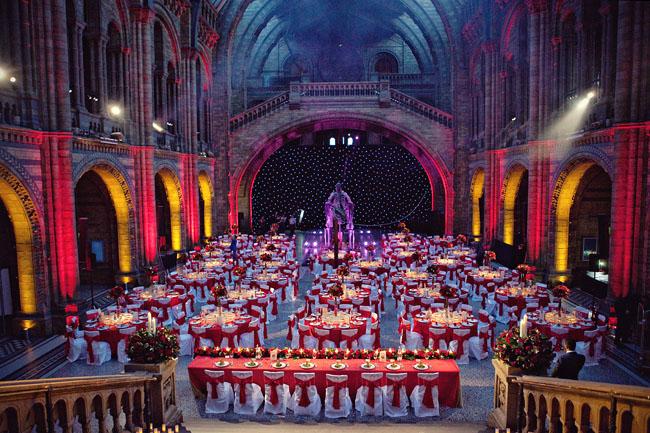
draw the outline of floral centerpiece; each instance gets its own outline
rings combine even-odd
[[[153,331],[145,329],[139,330],[128,339],[126,352],[132,363],[153,364],[166,362],[179,356],[179,345],[177,337],[172,331],[163,327],[159,327]]]
[[[115,301],[117,306],[124,306],[127,304],[125,294],[125,290],[124,286],[116,285],[109,290],[109,296]]]
[[[218,358],[232,358],[237,359],[242,358],[246,359],[251,358],[269,358],[272,351],[276,351],[278,359],[359,359],[380,360],[380,352],[386,352],[388,359],[393,358],[397,355],[398,350],[391,348],[369,350],[365,349],[344,350],[331,348],[319,349],[266,348],[265,347],[253,348],[207,347],[200,347],[195,350],[195,356],[204,356]],[[401,352],[402,356],[404,360],[435,360],[456,359],[454,351],[426,349],[420,349],[418,350],[406,350]]]
[[[347,252],[343,257],[343,261],[346,263],[348,263],[353,260],[354,260],[354,254],[351,252]]]
[[[234,224],[232,225],[231,226],[231,233],[233,234],[237,234],[238,232],[238,225]]]
[[[418,266],[421,265],[422,261],[426,258],[425,254],[415,251],[411,256],[412,261],[416,263]]]
[[[552,293],[554,297],[558,300],[559,307],[558,309],[558,313],[561,317],[562,311],[562,301],[563,299],[568,297],[570,293],[570,288],[567,286],[563,284],[558,284],[552,289]]]
[[[245,277],[246,275],[246,268],[243,267],[239,265],[238,265],[233,268],[232,273],[236,278],[237,276],[237,281],[234,283],[239,286],[241,283],[241,279]]]
[[[227,290],[224,284],[220,283],[217,283],[211,290],[211,294],[214,299],[217,300],[221,298],[223,298],[227,296]]]
[[[512,367],[518,368],[526,372],[546,371],[550,365],[554,357],[553,347],[549,338],[537,329],[533,328],[524,336],[520,335],[519,331],[514,327],[502,332],[497,339],[494,351],[494,357],[499,360]]]
[[[517,269],[520,282],[523,283],[527,281],[532,281],[534,278],[534,273],[536,269],[535,267],[524,263],[517,265]]]
[[[263,243],[265,239],[263,235],[258,235],[256,238],[256,242],[259,244]]]
[[[212,252],[216,250],[216,248],[215,246],[211,244],[207,244],[204,248],[205,252]]]
[[[146,283],[148,285],[155,283],[159,281],[158,268],[158,266],[152,265],[145,267],[145,271]]]
[[[276,245],[272,243],[270,243],[266,246],[266,250],[269,251],[276,251]]]
[[[338,275],[340,279],[342,282],[344,278],[349,275],[350,271],[348,266],[346,264],[342,264],[336,270],[337,277]]]
[[[374,244],[372,242],[365,247],[368,254],[370,258],[374,257],[375,248],[376,248]]]
[[[485,266],[490,266],[491,262],[494,260],[496,260],[496,254],[495,252],[490,250],[486,250],[484,253],[484,259],[483,261]]]
[[[337,300],[343,295],[344,287],[343,283],[339,281],[332,284],[328,289],[328,294],[333,297]]]
[[[457,295],[457,289],[454,287],[443,285],[440,290],[440,294],[444,299],[445,308],[447,311],[449,304],[449,299],[451,298],[455,298]]]
[[[407,233],[410,231],[407,226],[405,222],[400,222],[397,227],[399,231],[403,233]]]
[[[437,275],[438,269],[436,265],[435,264],[431,264],[427,266],[426,271],[433,279]]]
[[[272,256],[269,252],[265,252],[260,254],[260,260],[263,262],[268,262],[272,261]]]
[[[203,259],[203,254],[201,253],[201,249],[199,246],[195,246],[193,251],[190,255],[191,259],[194,261],[199,261]]]
[[[462,246],[466,244],[467,244],[467,237],[463,234],[458,234],[456,238],[457,243]]]
[[[279,225],[278,223],[274,223],[270,225],[269,233],[273,236],[277,235],[277,234],[279,230]]]

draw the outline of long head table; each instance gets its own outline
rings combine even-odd
[[[294,386],[293,373],[315,372],[315,383],[320,395],[324,396],[326,385],[326,374],[348,375],[348,384],[351,396],[354,396],[361,382],[361,373],[368,372],[393,373],[407,373],[406,387],[409,394],[417,384],[417,372],[439,372],[438,391],[440,405],[450,407],[461,407],[460,369],[454,360],[424,360],[423,362],[429,365],[429,370],[419,371],[412,366],[418,362],[405,360],[401,362],[402,368],[398,370],[390,370],[385,367],[389,362],[371,361],[377,367],[372,370],[366,370],[360,367],[365,362],[359,359],[339,361],[346,364],[347,368],[338,371],[330,366],[336,361],[332,359],[315,359],[311,361],[316,365],[311,369],[304,369],[299,366],[305,359],[295,359],[281,360],[288,364],[284,369],[277,369],[270,366],[273,362],[268,359],[262,359],[259,366],[255,368],[247,368],[244,364],[250,360],[245,358],[231,359],[224,359],[230,363],[227,367],[216,367],[215,363],[224,358],[197,356],[188,366],[189,375],[193,390],[197,397],[205,397],[206,393],[207,376],[203,370],[225,370],[225,381],[231,381],[231,371],[253,371],[253,378],[255,382],[263,387],[264,382],[263,371],[285,371],[285,382],[293,392]]]

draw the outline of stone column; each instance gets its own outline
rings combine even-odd
[[[139,228],[138,232],[146,264],[155,262],[157,254],[157,227],[154,178],[154,149],[150,146],[132,146],[131,150],[134,160],[135,188],[138,199],[136,212]]]
[[[529,20],[529,33],[528,37],[529,49],[529,105],[528,128],[528,138],[534,140],[538,138],[539,131],[540,111],[540,86],[541,60],[542,54],[540,41],[541,35],[541,12],[546,9],[546,0],[527,0],[527,5],[530,13]]]
[[[132,102],[130,106],[134,128],[132,142],[137,145],[152,146],[152,94],[151,81],[152,77],[151,60],[151,22],[154,15],[153,10],[143,7],[131,8],[132,22],[132,37],[134,54],[132,58],[131,66]]]
[[[629,120],[630,116],[630,105],[632,70],[632,60],[634,56],[632,52],[633,29],[633,22],[634,2],[629,2],[623,1],[618,4],[619,9],[617,30],[618,34],[617,43],[616,88],[614,93],[615,101],[614,107],[615,113],[615,122],[623,122]]]

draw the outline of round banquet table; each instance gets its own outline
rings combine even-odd
[[[360,305],[371,306],[370,300],[371,290],[367,288],[363,288],[359,286],[358,288],[346,288],[343,294],[340,298],[340,304],[351,304],[356,305],[355,300]],[[327,289],[321,289],[319,296],[319,303],[322,305],[329,305],[329,301],[335,301],[334,297],[329,294]]]
[[[478,336],[478,327],[479,321],[472,316],[463,312],[452,312],[447,314],[443,311],[437,311],[431,314],[423,313],[417,314],[414,318],[413,331],[418,333],[423,336],[423,341],[426,346],[429,339],[429,328],[447,329],[446,336],[443,338],[447,341],[451,341],[454,329],[470,329],[469,337]]]
[[[554,336],[551,330],[551,326],[559,326],[568,331],[565,338],[570,338],[580,342],[585,339],[584,333],[585,331],[594,329],[594,323],[588,320],[581,319],[572,313],[564,312],[560,317],[557,311],[549,311],[542,314],[539,311],[527,313],[528,319],[532,327],[539,329],[543,333],[550,337]],[[555,349],[559,351],[561,341],[557,343]]]
[[[261,360],[259,367],[251,369],[244,366],[248,359],[240,358],[231,358],[225,359],[231,364],[224,368],[215,367],[216,362],[224,358],[215,358],[204,356],[198,356],[188,366],[188,371],[193,391],[198,398],[205,398],[208,378],[204,370],[225,370],[225,382],[232,382],[232,372],[249,370],[253,372],[253,383],[264,384],[264,371],[285,371],[284,381],[293,393],[295,387],[294,373],[315,372],[315,384],[320,395],[324,398],[326,386],[326,374],[343,374],[348,375],[348,384],[350,395],[354,396],[361,385],[361,373],[367,372],[390,373],[402,372],[408,374],[405,384],[408,395],[417,384],[417,370],[413,367],[418,361],[401,361],[401,370],[393,371],[386,368],[387,362],[371,361],[377,367],[373,370],[364,370],[361,366],[364,361],[356,359],[343,361],[348,367],[343,370],[335,370],[331,368],[332,359],[316,359],[312,361],[315,365],[314,369],[305,370],[299,366],[305,360],[284,360],[288,365],[283,369],[276,369],[271,366],[272,362],[268,359]],[[422,361],[430,367],[423,372],[438,372],[438,396],[440,405],[450,407],[461,407],[460,369],[454,360],[427,360]]]
[[[496,289],[496,294],[498,295],[507,296],[507,301],[503,302],[501,298],[495,295],[495,301],[497,304],[500,315],[503,315],[503,307],[507,306],[509,307],[516,306],[521,313],[526,307],[526,298],[534,298],[538,300],[540,308],[547,306],[549,302],[549,297],[545,290],[541,290],[536,287],[504,286]]]
[[[140,304],[140,308],[144,310],[149,310],[153,307],[163,310],[163,318],[165,322],[169,317],[169,312],[168,310],[178,305],[183,305],[183,310],[187,310],[185,306],[189,301],[193,311],[193,297],[189,294],[183,299],[180,294],[174,291],[166,290],[156,290],[152,291],[144,290],[143,291],[133,292],[127,295],[127,300],[130,304],[135,303]],[[169,302],[165,303],[165,302],[168,298]]]
[[[238,338],[243,334],[250,332],[249,325],[254,318],[247,314],[240,314],[226,311],[220,312],[217,311],[202,315],[189,319],[188,333],[194,337],[195,344],[195,348],[199,346],[200,338],[212,340],[214,345],[218,347],[226,334],[222,332],[224,326],[236,326],[237,328],[233,334]],[[205,334],[199,334],[195,332],[195,327],[207,328]]]
[[[90,331],[99,331],[99,340],[109,343],[113,355],[117,354],[117,348],[119,341],[123,339],[124,335],[120,334],[120,330],[125,328],[134,327],[138,330],[145,328],[147,321],[147,313],[142,313],[138,316],[135,316],[131,313],[121,313],[115,318],[110,315],[106,315],[102,319],[95,322],[87,322],[85,326],[85,330]]]

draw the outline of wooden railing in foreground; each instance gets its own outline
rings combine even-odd
[[[148,387],[159,379],[150,375],[122,375],[28,380],[0,382],[0,432],[15,433],[92,433],[120,433],[125,431],[134,432],[137,428],[146,426],[150,421],[149,407],[151,406]]]
[[[522,376],[514,379],[514,383],[520,386],[521,400],[519,411],[519,431],[525,432],[548,433],[570,432],[623,433],[650,432],[650,387],[618,385],[606,383],[568,380],[533,376]]]

